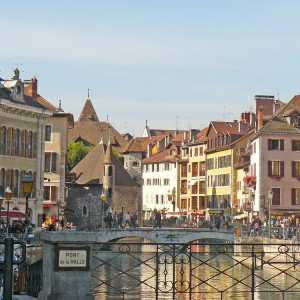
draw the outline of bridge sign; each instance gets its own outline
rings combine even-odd
[[[61,270],[62,271],[87,270],[89,270],[90,248],[91,247],[56,247],[55,252],[56,252],[55,257],[55,270],[57,271]]]

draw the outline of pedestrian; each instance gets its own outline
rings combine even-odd
[[[220,219],[219,215],[215,215],[215,225],[218,230],[220,229],[221,223],[221,217]]]
[[[60,225],[62,229],[63,230],[64,230],[64,226],[65,222],[63,215],[60,222]]]
[[[107,220],[107,228],[110,229],[112,228],[113,218],[112,219],[112,214],[110,213],[108,213]]]
[[[138,222],[138,215],[136,210],[135,210],[133,219],[134,223],[134,227],[139,227]]]
[[[130,214],[131,213],[127,212],[125,218],[125,224],[124,228],[126,228],[127,223],[129,228],[130,228]]]
[[[154,227],[156,230],[157,226],[159,228],[161,228],[161,212],[159,211],[157,211],[155,219],[156,222]]]

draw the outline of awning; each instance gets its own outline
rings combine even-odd
[[[50,208],[54,206],[54,203],[47,202],[49,203],[45,202],[43,204],[43,208]]]
[[[248,214],[242,213],[244,214],[240,214],[233,217],[235,219],[241,219],[249,217],[248,216]]]
[[[205,215],[205,210],[190,210],[189,213],[193,215]]]
[[[188,185],[193,185],[199,181],[196,179],[191,179],[193,180],[189,181]]]
[[[25,214],[19,211],[9,211],[9,212],[1,210],[1,218],[5,218],[7,217],[7,213],[8,213],[8,217],[10,218],[25,219],[26,215],[25,217]]]

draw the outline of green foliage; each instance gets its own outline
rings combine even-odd
[[[123,164],[124,158],[121,156],[120,155],[118,151],[118,150],[113,148],[112,151],[113,155]]]
[[[83,142],[81,141],[79,142],[74,142],[70,143],[68,151],[68,169],[69,171],[73,169],[90,151],[92,148],[92,146],[85,146]]]

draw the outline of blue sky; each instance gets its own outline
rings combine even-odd
[[[254,95],[259,94],[273,95],[286,102],[299,93],[300,35],[300,1],[201,0],[125,0],[63,1],[59,0],[39,1],[25,1],[17,0],[12,3],[8,1],[1,3],[1,15],[0,78],[10,78],[18,62],[22,80],[36,76],[39,81],[39,93],[56,106],[61,98],[63,109],[73,114],[76,121],[90,90],[90,97],[100,120],[108,120],[121,133],[129,132],[141,137],[146,119],[151,128],[177,129],[202,128],[207,126],[211,120],[227,120],[239,119],[240,113],[254,108]]]

